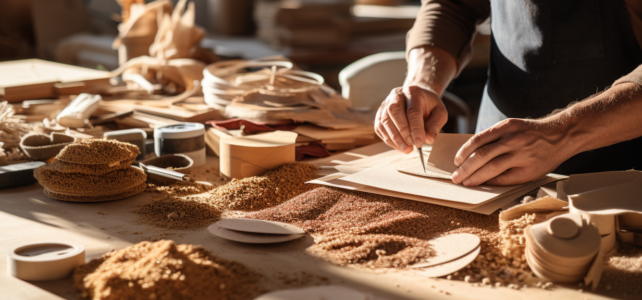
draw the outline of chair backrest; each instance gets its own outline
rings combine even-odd
[[[342,95],[351,102],[352,108],[356,110],[367,111],[377,110],[381,104],[394,88],[402,86],[407,72],[407,64],[405,58],[405,52],[401,51],[385,52],[368,56],[354,62],[343,69],[338,76],[342,89]],[[442,98],[450,116],[448,122],[443,128],[443,132],[458,133],[472,133],[471,125],[472,115],[467,104],[457,96],[449,92],[445,92]]]

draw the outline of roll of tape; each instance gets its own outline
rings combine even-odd
[[[43,242],[21,245],[10,250],[7,256],[7,266],[9,274],[20,279],[30,281],[44,281],[61,279],[69,276],[72,272],[74,268],[85,263],[85,250],[84,246],[61,242]]]
[[[239,137],[223,137],[220,141],[220,171],[222,175],[232,178],[241,179],[246,177],[262,175],[268,171],[287,163],[295,162],[295,144],[297,133],[282,131],[275,132]]]
[[[193,166],[197,167],[205,164],[206,158],[206,154],[204,132],[204,126],[199,123],[183,123],[156,128],[154,131],[155,153],[158,157],[168,154],[183,154],[190,157],[194,162]]]

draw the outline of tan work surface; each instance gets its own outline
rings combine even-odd
[[[45,196],[39,183],[30,186],[0,190],[0,262],[0,299],[13,300],[36,299],[40,300],[55,299],[80,299],[72,290],[71,279],[37,283],[25,282],[6,274],[6,251],[16,245],[31,242],[57,240],[85,245],[87,260],[97,258],[111,249],[118,249],[132,245],[142,240],[151,240],[155,238],[171,239],[178,243],[201,244],[214,254],[224,258],[241,262],[266,276],[265,287],[269,289],[292,288],[320,284],[317,280],[301,285],[287,285],[276,277],[283,274],[291,278],[300,278],[301,272],[329,278],[321,284],[344,285],[374,295],[378,299],[579,299],[607,299],[603,296],[587,293],[579,293],[576,286],[568,288],[556,286],[549,290],[532,287],[515,291],[508,288],[475,287],[461,281],[453,281],[423,277],[409,270],[372,271],[333,265],[310,255],[304,250],[314,242],[310,236],[290,242],[274,245],[249,245],[226,241],[211,235],[205,227],[195,230],[166,230],[136,223],[137,215],[132,211],[150,196],[147,192],[128,199],[101,203],[70,203],[53,200]],[[198,174],[199,170],[210,169],[210,174],[217,174],[218,160],[208,156],[208,167],[197,168],[194,172]]]

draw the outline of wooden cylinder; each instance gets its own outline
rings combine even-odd
[[[263,175],[267,172],[280,166],[295,161],[295,142],[297,134],[292,132],[276,131],[277,132],[238,137],[223,137],[220,142],[220,169],[221,175],[232,178],[241,179],[246,177]]]

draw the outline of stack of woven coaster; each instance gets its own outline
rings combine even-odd
[[[76,202],[96,202],[116,200],[126,198],[143,192],[146,186],[146,175],[141,169],[131,166],[140,151],[135,145],[114,140],[86,139],[66,146],[56,157],[54,162],[40,167],[35,170],[34,175],[40,184],[44,186],[44,192],[50,197],[58,200]]]

